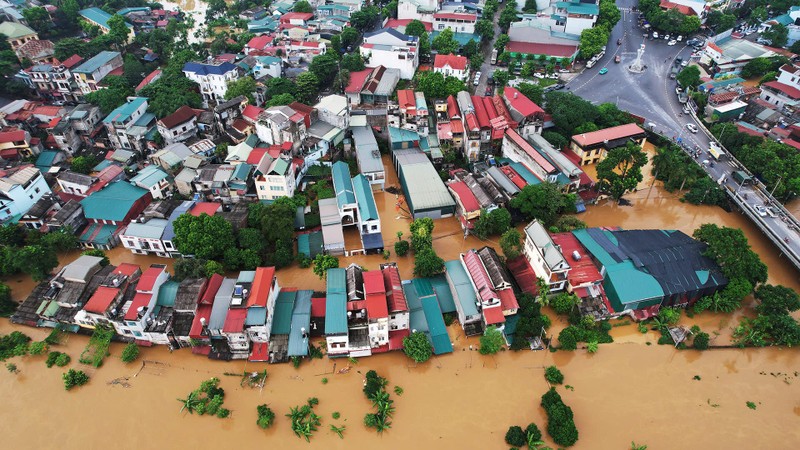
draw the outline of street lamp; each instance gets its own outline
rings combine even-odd
[[[778,181],[774,187],[771,193],[770,192],[770,197],[773,197],[773,195],[778,186],[782,180],[782,176],[779,176],[779,180]]]

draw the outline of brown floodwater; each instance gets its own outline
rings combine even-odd
[[[721,349],[699,352],[656,345],[655,332],[641,333],[628,320],[618,320],[612,331],[616,343],[601,346],[599,352],[504,352],[491,358],[477,353],[478,339],[464,337],[456,323],[449,328],[455,351],[417,367],[401,354],[383,354],[362,359],[345,374],[335,373],[348,365],[347,360],[313,360],[296,369],[289,365],[211,361],[183,350],[170,353],[165,347],[142,349],[142,361],[126,366],[119,359],[122,346],[115,344],[104,366],[96,370],[76,362],[88,338],[71,334],[60,349],[73,357],[73,364],[93,376],[88,385],[66,393],[61,382],[62,368],[46,369],[43,357],[13,358],[20,374],[0,374],[0,396],[6,400],[4,448],[101,448],[109,446],[147,448],[192,448],[214,445],[249,447],[261,442],[279,448],[304,448],[307,444],[294,436],[285,413],[311,396],[318,397],[322,425],[311,441],[314,447],[335,449],[398,448],[413,446],[420,448],[506,449],[503,436],[508,426],[536,422],[543,431],[547,421],[538,401],[548,387],[542,375],[543,368],[554,363],[560,367],[572,389],[558,388],[565,401],[573,409],[580,437],[575,449],[625,449],[634,441],[652,448],[731,448],[756,440],[758,448],[793,449],[800,443],[800,393],[797,386],[800,358],[796,349]],[[742,215],[717,208],[686,205],[656,184],[650,190],[647,177],[642,190],[628,196],[632,207],[603,202],[578,216],[592,226],[679,229],[689,234],[700,225],[709,222],[742,229],[769,269],[770,281],[800,290],[799,274],[776,254],[775,248]],[[363,415],[372,410],[361,391],[364,373],[372,368],[389,379],[390,390],[396,385],[405,389],[402,396],[393,395],[397,408],[392,429],[380,436],[362,426]],[[218,376],[227,393],[225,405],[233,411],[228,420],[182,414],[178,400],[211,376]],[[396,258],[392,252],[397,230],[408,234],[408,221],[392,194],[381,192],[375,194],[385,242],[405,279],[412,276],[413,258]],[[467,249],[497,244],[496,240],[481,241],[472,236],[465,238],[455,218],[435,221],[434,248],[444,259],[451,259]],[[712,335],[712,344],[726,345],[738,317],[752,314],[752,298],[734,315],[706,313],[681,320],[682,324],[699,326]],[[325,282],[297,266],[278,271],[280,285],[322,290]],[[266,369],[270,375],[263,390],[239,387],[240,378],[224,374]],[[172,262],[163,258],[135,255],[120,247],[108,253],[113,264],[127,261],[143,265]],[[266,403],[278,414],[274,428],[264,431],[256,426],[255,406]],[[355,263],[372,270],[385,260],[379,255],[341,258],[340,265]],[[9,280],[15,298],[22,299],[33,285],[28,276]],[[0,334],[18,329],[40,340],[49,331],[15,326],[2,319]],[[343,441],[329,430],[330,424],[347,426]],[[399,184],[386,158],[387,186]],[[556,334],[566,323],[551,314],[554,324],[550,331]],[[75,259],[79,251],[61,256],[62,264]],[[747,401],[756,402],[757,410],[746,408]],[[330,417],[334,411],[342,413],[338,421]],[[56,418],[43,427],[42,418]]]

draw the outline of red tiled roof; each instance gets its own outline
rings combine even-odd
[[[397,91],[398,104],[401,109],[411,110],[415,111],[416,107],[416,101],[414,91],[410,89],[403,89]]]
[[[242,333],[244,330],[244,325],[247,315],[247,308],[238,308],[236,309],[229,309],[222,331],[225,333]]]
[[[159,121],[162,125],[168,129],[174,128],[189,121],[196,116],[195,112],[190,106],[184,105],[179,107],[175,112],[163,118]]]
[[[660,7],[667,10],[672,9],[677,9],[681,14],[689,16],[696,16],[695,11],[691,8],[687,6],[679,4],[673,3],[667,0],[661,0]]]
[[[520,114],[525,117],[530,118],[538,114],[543,114],[544,110],[525,96],[518,90],[512,87],[504,87],[504,96],[509,105]]]
[[[130,306],[123,319],[132,321],[137,319],[138,315],[138,310],[140,307],[144,307],[148,306],[153,294],[149,293],[138,292],[134,297]]]
[[[454,13],[450,13],[445,12],[441,13],[434,13],[434,19],[445,19],[456,20],[473,21],[477,21],[477,16],[474,14]]]
[[[214,273],[209,280],[208,285],[199,302],[199,305],[207,305],[211,306],[214,302],[216,294],[220,288],[224,278],[222,275]]]
[[[326,307],[326,297],[312,297],[311,302],[312,300],[311,313],[311,317],[321,318],[325,317]]]
[[[463,123],[461,120],[457,119],[453,119],[450,123],[453,135],[462,134],[464,133],[464,128]]]
[[[461,117],[461,114],[454,96],[450,95],[447,99],[447,109],[448,116],[451,120],[455,117]]]
[[[40,105],[33,108],[32,113],[35,115],[41,115],[45,116],[54,117],[58,116],[61,111],[63,107],[59,106],[47,105]]]
[[[188,213],[193,216],[198,217],[202,214],[206,214],[212,216],[221,208],[221,204],[214,202],[196,202],[192,208]]]
[[[411,334],[409,329],[405,329],[401,330],[389,330],[389,350],[403,350],[403,339]]]
[[[780,67],[780,71],[784,71],[793,74],[797,72],[800,68],[791,64],[785,64]]]
[[[271,267],[260,267],[256,268],[254,279],[251,287],[251,291],[247,305],[249,307],[255,306],[266,307],[268,298],[270,294],[275,272],[275,267],[269,266]]]
[[[465,213],[469,213],[477,211],[480,211],[480,205],[473,193],[466,184],[465,182],[461,181],[448,182],[448,186],[454,194],[459,200],[465,210]]]
[[[506,322],[501,307],[496,306],[494,307],[484,307],[482,311],[483,313],[484,320],[487,325],[492,325]]]
[[[162,73],[162,69],[155,69],[142,80],[135,88],[135,92],[138,92],[145,87],[156,80],[161,77]]]
[[[569,264],[571,268],[568,274],[569,283],[573,286],[578,286],[590,283],[597,283],[602,282],[603,277],[593,262],[589,254],[572,233],[558,233],[551,236],[554,243],[559,246],[562,254]],[[580,256],[580,260],[575,260],[573,254],[577,251]]]
[[[352,94],[361,92],[365,81],[372,71],[374,69],[366,69],[361,71],[355,72],[350,73],[350,80],[348,85],[345,89],[345,92]]]
[[[771,81],[761,85],[771,88],[780,92],[795,100],[800,98],[800,90],[792,86],[776,81]]]
[[[248,104],[245,108],[242,113],[243,116],[250,119],[254,121],[258,118],[259,114],[264,111],[263,109],[253,105]]]
[[[208,304],[200,304],[197,309],[193,320],[191,329],[189,333],[189,337],[195,339],[200,339],[204,337],[201,333],[202,329],[202,320],[200,319],[205,319],[207,325],[212,309],[212,305]]]
[[[366,294],[366,298],[365,300],[368,317],[371,319],[387,318],[388,316],[387,300],[384,291],[377,293]],[[378,274],[378,278],[382,278],[380,271],[372,271]],[[383,284],[381,279],[381,285]],[[363,273],[366,275],[367,272]]]
[[[497,293],[501,303],[501,307],[503,311],[507,311],[519,309],[519,304],[517,299],[512,288],[505,289],[499,290],[498,289]]]
[[[538,295],[538,280],[527,259],[522,255],[518,257],[507,261],[507,266],[520,287],[521,291],[527,293],[534,295]]]
[[[472,96],[473,105],[478,122],[479,126],[482,128],[490,128],[489,117],[486,111],[482,98],[478,96]]]
[[[446,65],[455,70],[465,70],[468,63],[467,57],[450,54],[445,55],[437,54],[434,63],[434,67],[439,69],[444,68]]]
[[[62,65],[69,69],[71,68],[82,61],[84,61],[82,57],[76,54],[74,54],[61,63],[63,64]]]
[[[119,288],[115,288],[104,286],[100,286],[96,290],[83,309],[88,312],[99,314],[103,314],[108,308],[120,292]]]
[[[252,350],[248,358],[249,361],[256,362],[264,362],[269,360],[268,343],[262,343],[254,342],[253,345]]]
[[[576,53],[578,45],[549,44],[531,43],[514,41],[510,41],[506,46],[506,50],[510,52],[531,55],[539,55],[543,54],[547,56],[556,57],[571,57]]]
[[[164,267],[151,266],[146,270],[144,272],[140,278],[139,282],[137,286],[137,291],[147,292],[152,291],[158,278],[165,269]]]
[[[722,49],[714,43],[713,42],[709,42],[706,46],[712,49],[721,54],[724,53]]]
[[[245,46],[252,49],[260,50],[266,47],[270,43],[274,40],[274,36],[265,35],[253,37]]]
[[[615,140],[644,134],[644,130],[634,123],[630,123],[600,130],[588,133],[577,134],[572,136],[572,140],[582,147],[598,144],[607,141]]]
[[[390,28],[394,29],[400,27],[406,27],[413,19],[389,19],[385,24],[384,28]],[[424,25],[426,32],[430,32],[433,30],[433,26],[431,22],[422,21],[423,26]]]
[[[530,156],[546,173],[552,173],[556,171],[555,167],[545,158],[529,143],[524,139],[514,130],[510,128],[506,130],[506,136]]]
[[[390,265],[382,270],[383,275],[388,307],[390,312],[408,311],[408,306],[406,298],[402,289],[402,284],[398,268]]]
[[[521,189],[528,185],[524,178],[519,175],[511,166],[501,166],[499,169],[519,188]]]
[[[261,147],[257,147],[252,150],[248,156],[246,163],[254,166],[259,164],[263,156],[269,152],[269,148]]]
[[[478,291],[479,296],[483,302],[498,298],[492,288],[492,284],[480,258],[475,250],[470,250],[462,256],[470,277]]]

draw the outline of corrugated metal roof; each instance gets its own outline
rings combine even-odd
[[[378,143],[370,127],[366,126],[364,127],[351,127],[359,167],[362,173],[379,172],[385,170],[381,158]]]
[[[340,209],[349,204],[354,204],[356,201],[354,193],[348,164],[342,161],[338,161],[332,165],[332,172],[333,182],[337,203]]]
[[[326,297],[325,314],[325,334],[327,335],[347,333],[347,316],[346,305],[347,301],[345,292],[329,292]]]
[[[400,160],[400,166],[401,182],[408,197],[406,200],[412,209],[412,213],[419,210],[424,210],[440,208],[455,208],[455,202],[440,177],[438,173],[431,162],[426,160],[425,162],[414,164],[405,164]]]
[[[273,320],[271,333],[274,335],[279,334],[288,335],[291,329],[292,313],[296,296],[297,296],[297,291],[288,291],[282,290],[277,298],[273,314]]]
[[[288,356],[306,356],[308,353],[308,333],[310,333],[310,327],[311,307],[312,303],[311,298],[313,291],[309,290],[300,290],[297,294],[292,312],[291,321],[291,327],[288,346]]]
[[[247,315],[245,323],[246,326],[261,326],[265,325],[267,316],[267,311],[266,307],[253,306],[255,307],[247,307]]]
[[[440,308],[443,313],[448,313],[455,312],[456,308],[453,295],[449,288],[446,278],[444,274],[440,274],[428,279],[436,295]]]
[[[219,289],[214,297],[214,301],[210,318],[209,317],[208,328],[214,330],[222,330],[225,323],[225,319],[228,313],[228,309],[231,302],[236,280],[232,278],[224,278]]]
[[[352,184],[355,195],[357,201],[359,217],[363,220],[379,220],[379,216],[377,210],[374,197],[371,186],[369,182],[364,175],[358,173],[352,180]]]
[[[167,307],[172,307],[175,305],[175,301],[180,283],[170,280],[162,284],[159,289],[157,301],[157,305]]]
[[[144,196],[148,195],[148,191],[124,181],[119,181],[109,185],[103,189],[88,196],[80,202],[83,207],[86,219],[105,220],[119,222],[123,221],[135,203]]]
[[[431,297],[426,297],[421,300],[423,310],[428,326],[428,336],[433,346],[433,353],[438,355],[452,352],[453,348],[443,318],[439,305],[436,299]]]
[[[477,298],[469,279],[467,273],[460,260],[452,260],[445,262],[446,274],[452,285],[453,295],[454,299],[458,302],[465,316],[474,316],[479,314],[476,304]]]

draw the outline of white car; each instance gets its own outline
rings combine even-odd
[[[681,35],[680,35],[675,39],[679,42],[681,42],[683,40],[683,36]]]
[[[545,74],[544,74],[537,72],[533,74],[534,77],[539,79],[543,79],[545,78]]]
[[[766,217],[767,215],[766,208],[760,205],[754,205],[754,209],[757,211],[758,215],[762,217]]]
[[[653,33],[653,37],[654,39],[658,39],[659,37],[658,33],[654,31]]]
[[[686,60],[681,63],[681,67],[685,67],[688,66],[689,62],[690,61]]]
[[[665,40],[669,40],[671,39],[670,35],[666,34],[668,35],[664,35],[663,38]]]
[[[683,93],[683,89],[679,86],[675,88],[675,91],[676,95],[681,95],[679,94]]]
[[[690,124],[686,124],[686,128],[691,132],[694,133],[698,133],[699,130],[698,129],[696,125],[689,123]]]
[[[675,40],[670,40],[667,45],[669,46],[673,46],[677,44],[677,41]]]
[[[559,73],[570,73],[570,70],[566,69],[561,69],[560,68]]]

